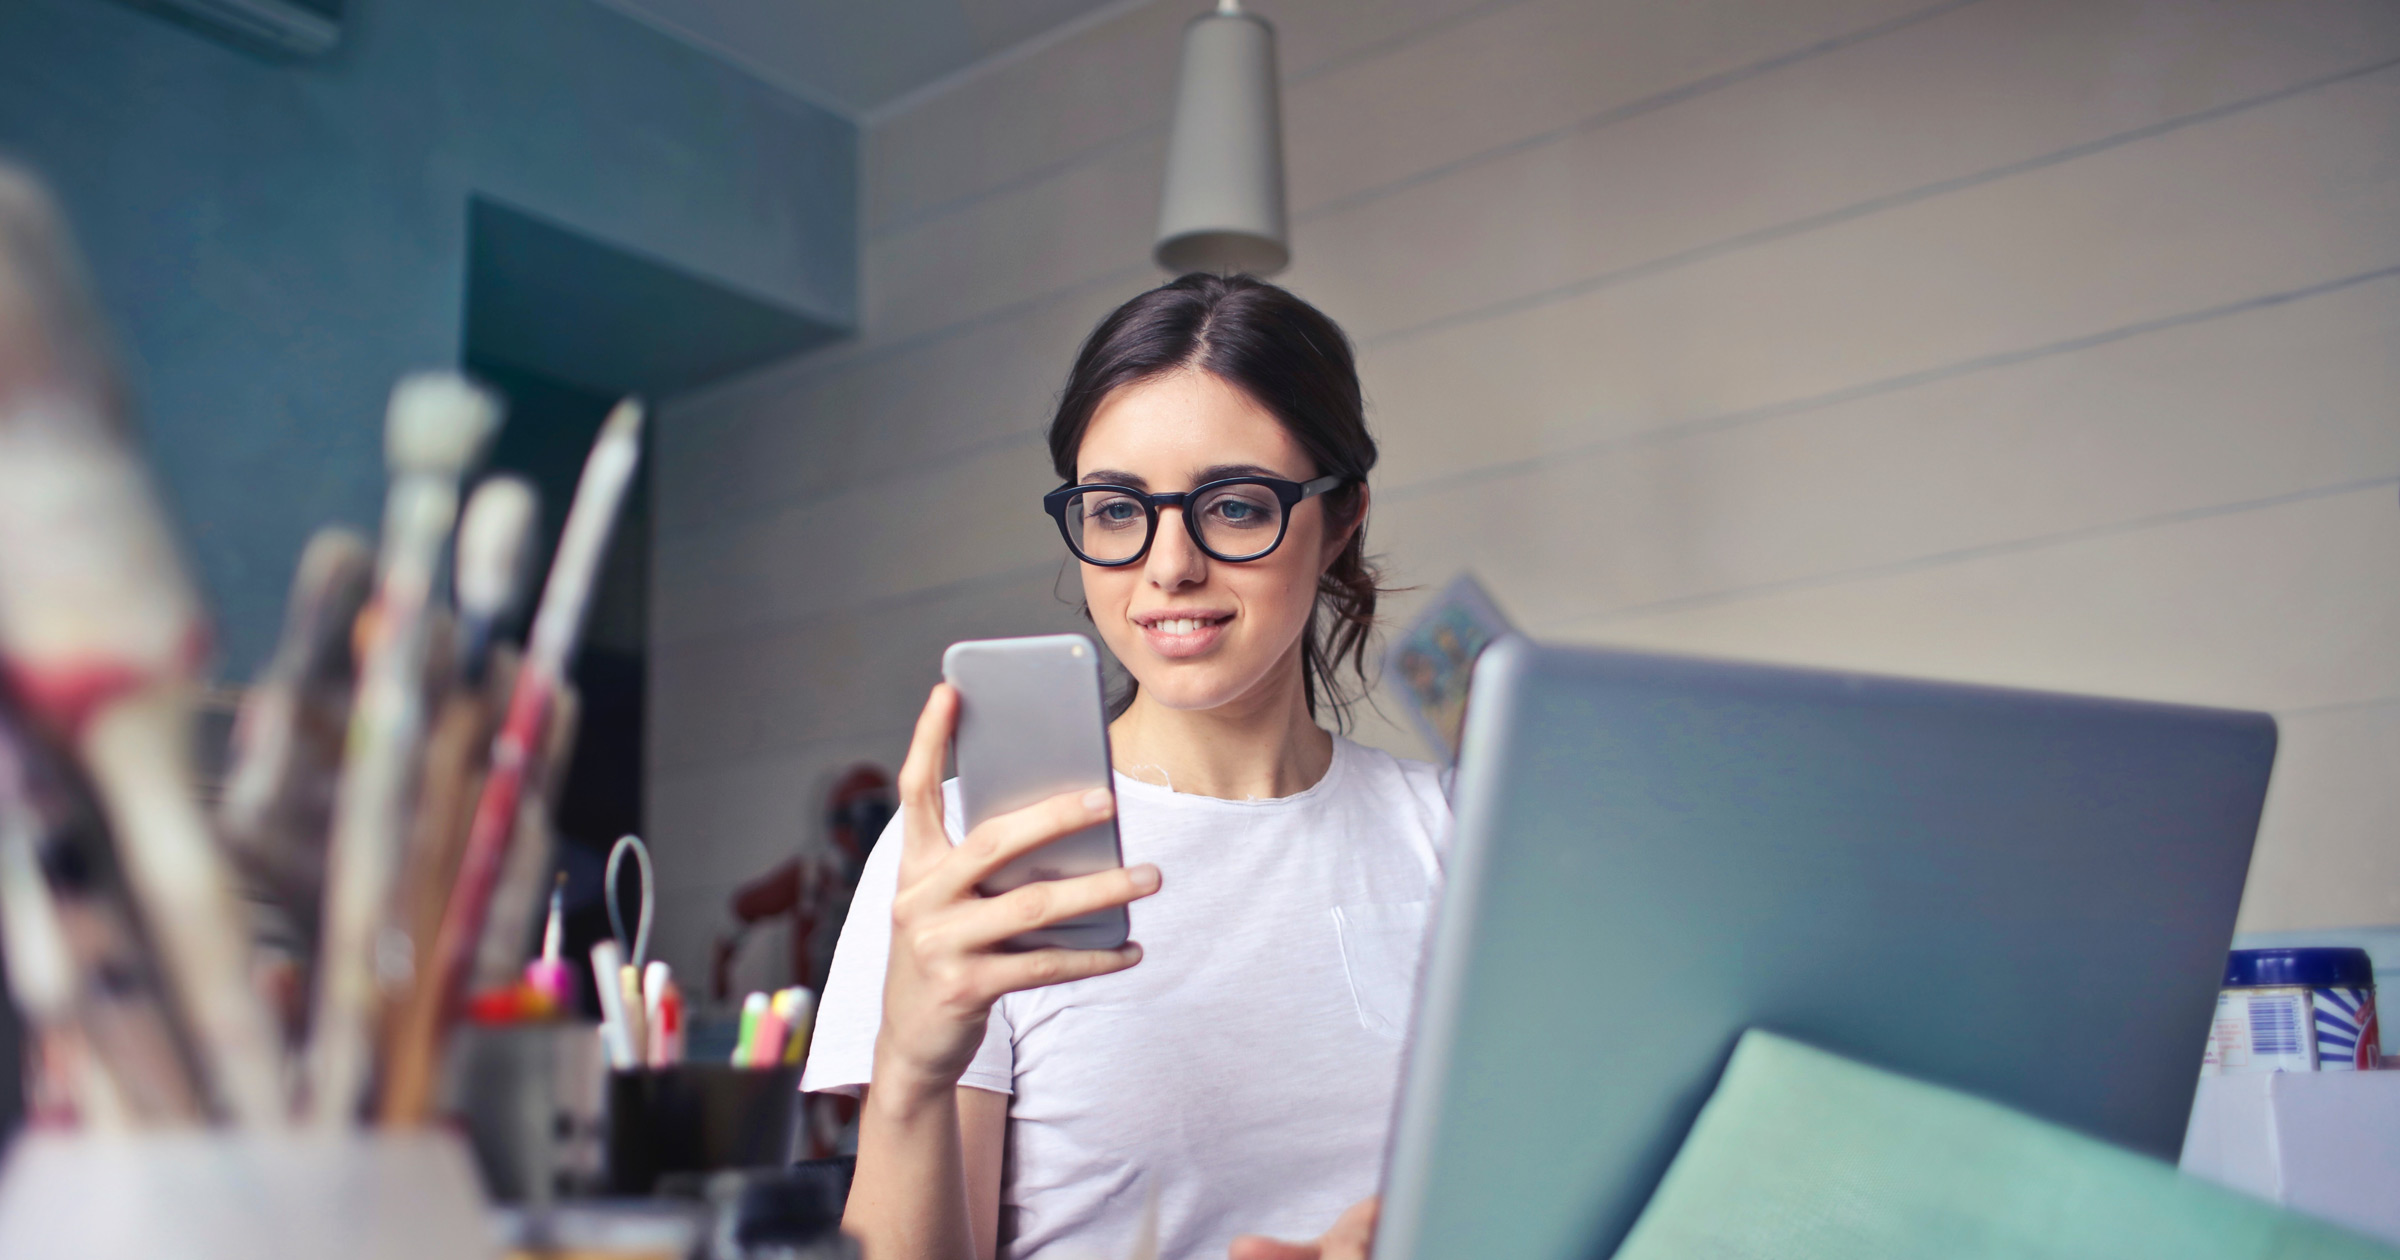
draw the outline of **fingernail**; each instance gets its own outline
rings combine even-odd
[[[1086,808],[1095,813],[1105,813],[1109,811],[1113,801],[1112,793],[1105,789],[1092,789],[1082,799]]]
[[[1129,942],[1122,947],[1123,951],[1131,960],[1137,961],[1143,956],[1143,948],[1139,943]]]
[[[1146,864],[1132,868],[1129,872],[1133,884],[1138,891],[1147,893],[1157,889],[1161,882],[1161,874],[1157,867]]]

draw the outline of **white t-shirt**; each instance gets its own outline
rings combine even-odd
[[[1237,1233],[1312,1239],[1376,1187],[1419,961],[1447,850],[1450,814],[1437,770],[1336,737],[1330,770],[1316,785],[1292,797],[1238,801],[1183,794],[1116,775],[1121,841],[1126,863],[1155,862],[1164,874],[1161,892],[1130,907],[1132,935],[1145,958],[1126,972],[1004,996],[962,1084],[1012,1095],[1002,1198],[1002,1254],[1015,1260],[1106,1260],[1131,1254],[1148,1195],[1157,1194],[1160,1255],[1168,1260],[1220,1260]],[[870,1080],[902,840],[897,819],[871,854],[835,954],[801,1088],[853,1092]],[[955,844],[961,815],[952,783],[947,814]]]

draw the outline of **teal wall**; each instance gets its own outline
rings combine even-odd
[[[470,198],[482,197],[829,333],[854,323],[856,128],[842,117],[773,89],[587,0],[351,0],[343,46],[315,62],[272,62],[109,0],[0,0],[0,152],[47,177],[66,205],[120,339],[154,457],[219,620],[221,675],[245,678],[271,647],[289,572],[308,531],[333,519],[371,527],[380,510],[382,399],[398,372],[463,358]]]

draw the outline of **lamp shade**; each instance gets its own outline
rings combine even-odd
[[[1263,18],[1227,7],[1192,20],[1185,32],[1154,259],[1168,271],[1271,274],[1288,264],[1279,105],[1273,29]]]

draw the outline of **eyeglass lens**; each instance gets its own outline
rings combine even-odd
[[[1197,529],[1204,548],[1223,560],[1253,559],[1272,550],[1281,535],[1283,509],[1277,496],[1264,485],[1235,484],[1213,488],[1185,508]],[[1140,554],[1150,541],[1151,515],[1143,501],[1121,491],[1098,489],[1075,494],[1068,502],[1065,517],[1075,549],[1093,561],[1107,563],[1127,561]]]

